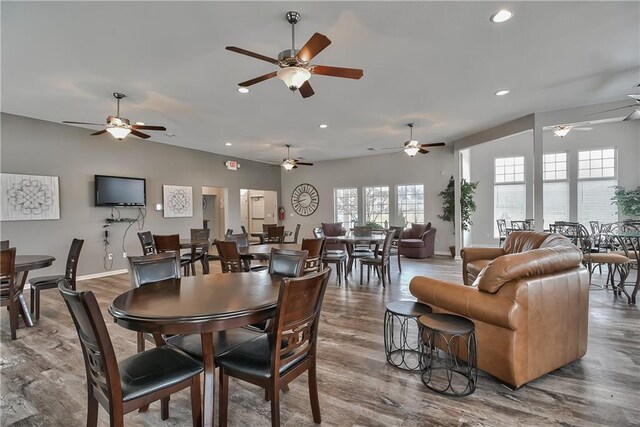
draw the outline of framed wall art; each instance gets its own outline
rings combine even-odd
[[[164,217],[168,218],[171,217],[193,217],[193,191],[191,186],[185,186],[163,185]]]
[[[53,220],[60,219],[59,186],[58,176],[47,176],[1,173],[0,178],[0,220],[5,221],[36,220]]]

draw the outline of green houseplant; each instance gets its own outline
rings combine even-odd
[[[469,230],[473,223],[471,219],[471,214],[476,211],[476,205],[474,199],[475,192],[479,182],[468,182],[463,177],[461,184],[461,194],[460,198],[461,210],[461,230]],[[445,221],[454,223],[454,235],[456,230],[455,217],[455,184],[454,177],[451,176],[448,184],[445,189],[438,194],[443,200],[443,211],[442,215],[438,215],[439,218]],[[455,256],[455,246],[450,247],[452,256]]]
[[[640,186],[635,189],[628,190],[621,186],[616,186],[614,196],[611,200],[617,205],[620,214],[632,219],[640,218]]]

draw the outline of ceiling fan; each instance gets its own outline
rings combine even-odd
[[[562,138],[567,135],[571,131],[590,131],[594,128],[590,127],[584,127],[585,124],[591,124],[587,122],[580,124],[566,124],[555,126],[548,130],[553,130],[554,136]]]
[[[590,116],[612,111],[635,107],[635,110],[623,119],[623,121],[626,121],[640,119],[640,94],[628,94],[627,96],[635,100],[635,103],[630,105],[616,108],[586,115],[586,116]],[[634,88],[640,88],[640,83],[636,85],[635,84]]]
[[[119,140],[123,140],[129,133],[145,140],[151,136],[139,131],[140,130],[167,131],[164,126],[152,126],[139,122],[132,125],[129,120],[120,116],[120,100],[126,97],[126,94],[116,92],[112,94],[116,98],[117,104],[117,111],[115,116],[108,116],[106,120],[106,124],[89,123],[85,122],[69,121],[62,121],[62,123],[69,124],[74,124],[102,126],[107,128],[91,134],[93,136],[104,134],[105,132],[109,132],[113,137]]]
[[[291,145],[290,144],[286,144],[287,152],[287,157],[282,161],[281,165],[285,170],[289,171],[298,167],[298,165],[307,166],[313,166],[313,163],[305,162],[301,162],[297,159],[291,158],[290,153],[290,149]]]
[[[410,140],[404,142],[404,147],[392,147],[382,148],[382,150],[402,150],[392,155],[398,154],[403,151],[411,157],[414,157],[417,153],[426,154],[430,152],[424,148],[445,146],[446,144],[444,142],[436,143],[424,144],[420,144],[419,141],[413,139],[412,133],[413,129],[414,123],[410,123],[406,125],[410,128]]]
[[[279,53],[278,59],[273,58],[233,46],[226,46],[227,50],[265,61],[280,67],[279,70],[239,83],[239,86],[245,88],[263,81],[276,77],[282,80],[291,91],[298,90],[304,99],[315,94],[308,80],[313,74],[354,79],[360,79],[363,75],[363,70],[310,64],[311,60],[332,42],[324,35],[316,32],[300,50],[295,49],[295,25],[301,19],[301,15],[294,11],[288,11],[285,16],[292,29],[292,47]]]

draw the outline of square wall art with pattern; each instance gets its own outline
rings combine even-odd
[[[186,186],[163,185],[164,217],[193,217],[193,194],[192,187]]]
[[[59,188],[59,177],[1,173],[0,178],[0,189],[1,193],[0,200],[0,220],[5,221],[34,220],[45,220],[60,219]]]

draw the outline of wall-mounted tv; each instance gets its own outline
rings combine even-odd
[[[146,202],[146,180],[142,178],[123,177],[95,175],[95,206],[145,206]]]

